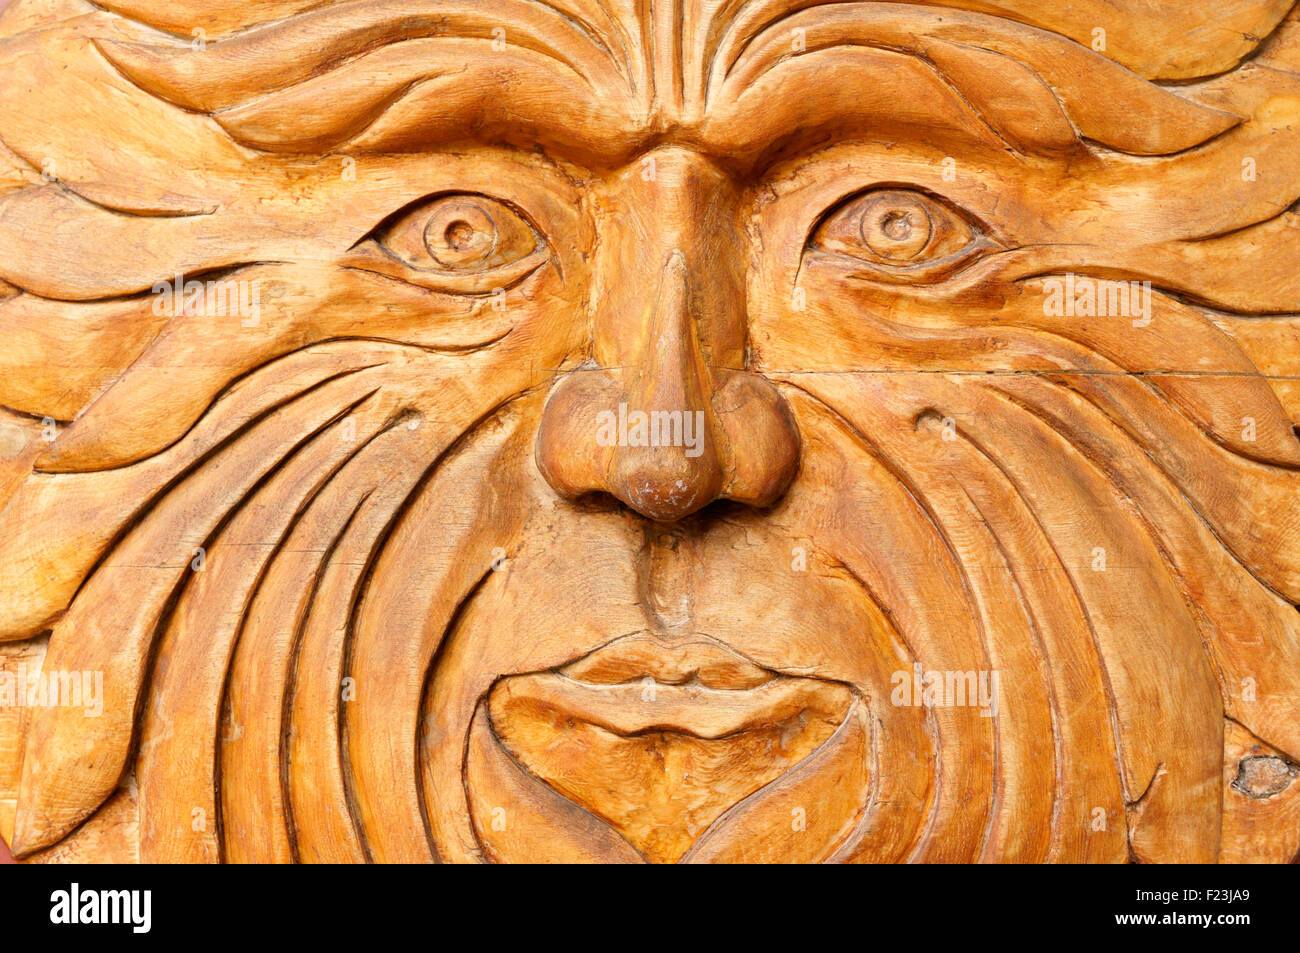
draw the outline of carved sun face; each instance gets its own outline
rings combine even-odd
[[[1299,309],[1295,69],[1300,29],[1278,3],[1250,3],[1200,34],[1158,4],[697,2],[691,3],[108,2],[26,14],[20,0],[0,28],[0,325],[7,337],[0,400],[31,426],[22,479],[0,516],[0,639],[49,636],[46,670],[104,672],[103,717],[55,706],[28,713],[15,852],[57,844],[123,785],[135,801],[142,859],[316,861],[1215,860],[1221,847],[1225,717],[1277,752],[1300,753],[1298,391],[1278,382],[1299,342],[1286,315]]]

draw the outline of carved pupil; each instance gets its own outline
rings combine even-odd
[[[906,239],[910,234],[912,229],[909,217],[906,213],[891,213],[885,216],[883,223],[883,231],[891,238],[901,241]]]
[[[447,228],[444,235],[445,242],[449,247],[458,251],[466,250],[474,239],[475,235],[475,230],[469,223],[462,220],[458,220],[450,224]]]
[[[863,218],[861,235],[868,248],[877,255],[885,259],[897,261],[911,260],[921,253],[931,241],[932,225],[929,216],[925,209],[918,206],[901,208],[892,203],[883,209],[878,205],[869,209]]]
[[[431,256],[445,267],[452,269],[464,269],[484,263],[495,250],[500,237],[498,228],[493,218],[479,205],[467,202],[448,202],[434,212],[425,228],[425,244]]]

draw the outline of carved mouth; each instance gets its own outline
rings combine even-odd
[[[486,705],[494,734],[515,760],[530,773],[607,822],[648,860],[676,862],[725,810],[776,779],[821,747],[847,719],[856,697],[848,686],[826,680],[782,674],[760,667],[705,635],[670,641],[644,634],[622,638],[558,670],[505,677],[492,688]]]
[[[779,675],[758,666],[712,640],[698,636],[677,644],[666,643],[649,634],[623,638],[557,671],[517,676],[503,680],[493,692],[493,708],[522,703],[540,711],[552,711],[625,737],[652,731],[674,732],[702,739],[715,739],[804,717],[839,723],[847,707],[850,692],[843,686],[817,679]]]

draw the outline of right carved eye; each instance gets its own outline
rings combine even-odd
[[[510,265],[528,257],[538,248],[539,240],[532,227],[510,208],[497,200],[475,195],[450,195],[433,199],[412,209],[377,236],[381,246],[409,266],[418,270],[450,272],[460,274],[485,272]]]
[[[972,222],[924,193],[915,190],[890,188],[871,190],[851,198],[830,212],[815,230],[809,244],[812,249],[850,259],[869,267],[878,275],[892,280],[933,281],[946,276],[992,245]]]

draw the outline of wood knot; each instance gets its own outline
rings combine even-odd
[[[1283,792],[1292,782],[1300,771],[1296,766],[1279,757],[1273,756],[1250,756],[1242,759],[1239,763],[1237,776],[1230,785],[1237,791],[1251,798],[1262,799],[1273,797]]]

